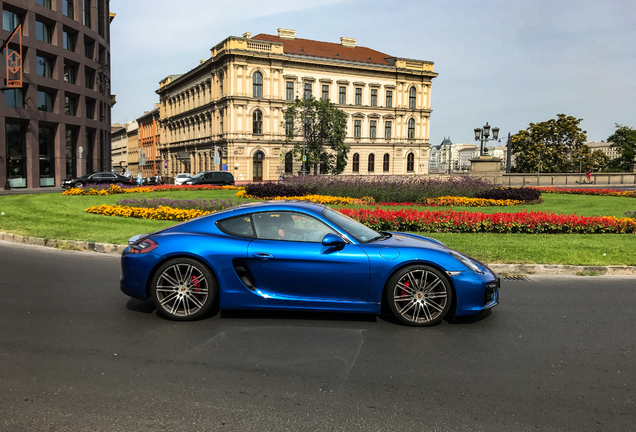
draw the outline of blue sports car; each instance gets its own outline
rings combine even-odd
[[[457,316],[474,314],[498,305],[500,278],[480,262],[447,247],[434,239],[413,234],[394,232],[377,232],[338,212],[319,204],[305,202],[276,201],[244,205],[188,221],[154,233],[133,236],[122,256],[121,290],[137,299],[151,299],[161,314],[175,320],[192,320],[205,316],[217,303],[219,309],[266,309],[347,312],[378,314],[384,306],[402,323],[413,326],[429,326],[438,323],[449,313]]]

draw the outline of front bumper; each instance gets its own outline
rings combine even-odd
[[[485,310],[493,308],[499,303],[500,279],[498,275],[486,268],[486,272],[481,274],[470,271],[463,272],[452,278],[456,294],[456,308],[455,315],[460,316],[473,315]]]

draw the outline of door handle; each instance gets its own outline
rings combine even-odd
[[[274,258],[274,257],[272,254],[260,252],[253,252],[252,255],[253,258],[262,259],[262,260],[266,260]]]

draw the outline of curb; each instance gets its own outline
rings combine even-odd
[[[486,265],[494,271],[501,274],[528,275],[607,275],[615,276],[632,275],[636,275],[636,266],[585,266],[563,265],[537,264],[508,264],[492,263]],[[31,245],[42,246],[66,250],[87,251],[101,253],[121,254],[127,247],[127,245],[121,245],[81,241],[63,240],[56,240],[32,237],[27,237],[4,232],[0,232],[0,240]]]
[[[106,253],[121,254],[127,247],[127,245],[121,245],[83,241],[63,240],[57,240],[33,237],[28,237],[4,232],[0,232],[0,240],[8,241],[16,243],[21,243],[31,245],[50,247],[62,250],[91,251],[90,252]]]

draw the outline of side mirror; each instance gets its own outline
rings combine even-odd
[[[346,244],[344,240],[340,237],[335,234],[331,233],[329,233],[324,236],[322,240],[322,244],[323,246],[332,247],[342,247]]]

